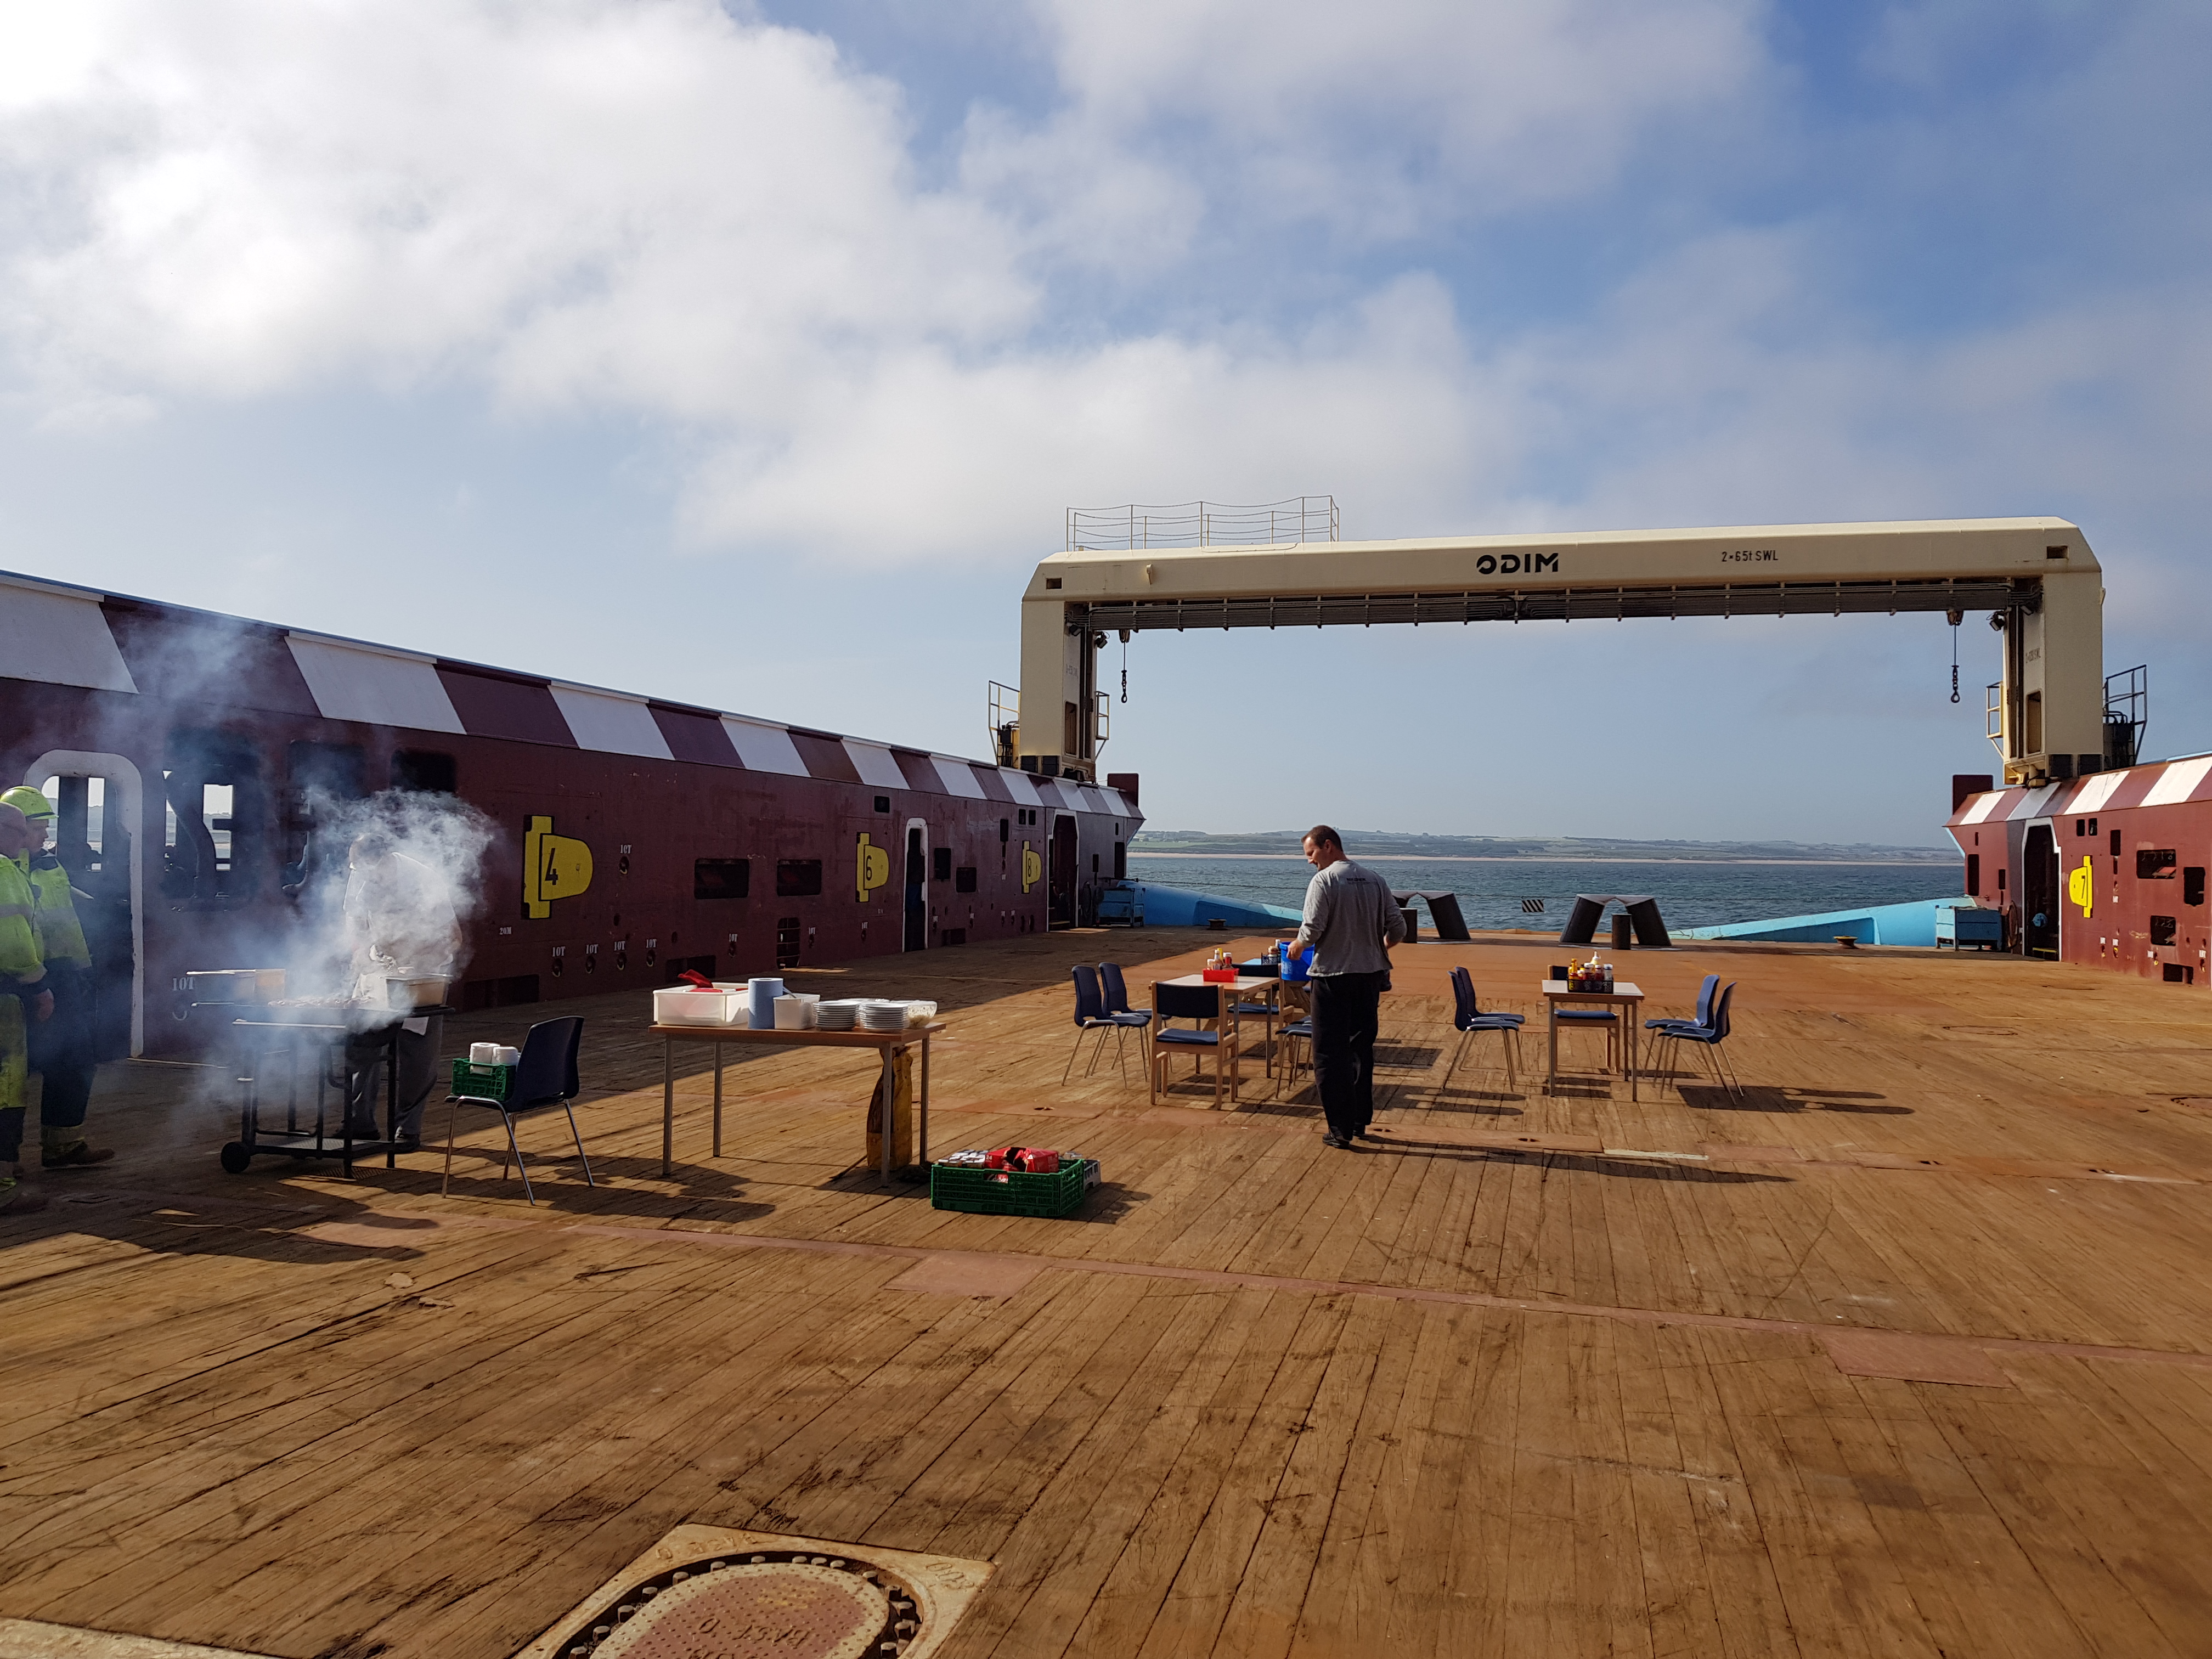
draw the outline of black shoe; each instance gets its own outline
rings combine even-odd
[[[417,1137],[403,1133],[394,1139],[392,1144],[396,1152],[404,1153],[420,1151],[420,1142]]]
[[[42,1152],[42,1167],[46,1170],[64,1170],[94,1167],[115,1157],[112,1149],[91,1147],[86,1142],[78,1141],[67,1149],[60,1151],[46,1151]]]
[[[380,1141],[385,1139],[385,1131],[374,1123],[355,1122],[344,1127],[335,1138],[356,1143]]]
[[[1322,1137],[1324,1145],[1339,1150],[1352,1150],[1352,1142],[1348,1139],[1330,1131]]]

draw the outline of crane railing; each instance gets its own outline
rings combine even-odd
[[[1333,495],[1292,497],[1273,504],[1236,505],[1200,501],[1171,505],[1130,504],[1115,507],[1091,509],[1072,507],[1066,513],[1066,546],[1069,550],[1133,550],[1221,545],[1273,545],[1339,540],[1339,512]]]

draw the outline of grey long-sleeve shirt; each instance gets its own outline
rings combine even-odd
[[[1350,860],[1341,860],[1316,872],[1309,884],[1297,943],[1315,947],[1310,973],[1322,975],[1382,972],[1389,967],[1387,947],[1402,942],[1407,936],[1404,921],[1386,881]]]

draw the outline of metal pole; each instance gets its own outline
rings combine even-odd
[[[672,1124],[673,1103],[672,1038],[664,1036],[664,1101],[663,1176],[666,1179],[672,1176]]]
[[[714,1083],[713,1132],[713,1156],[717,1158],[722,1156],[723,1066],[723,1043],[718,1039],[713,1045],[714,1066]]]

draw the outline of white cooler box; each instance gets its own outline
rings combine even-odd
[[[653,1019],[656,1024],[672,1024],[745,1026],[748,1023],[748,1005],[744,991],[699,990],[682,987],[658,989],[653,994]]]

